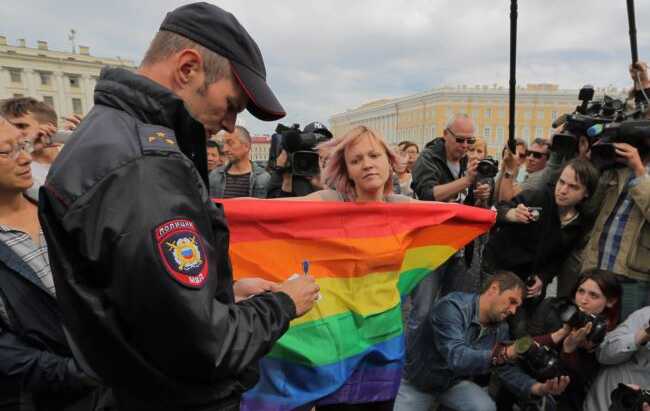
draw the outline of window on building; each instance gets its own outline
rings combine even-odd
[[[501,144],[503,143],[504,139],[504,129],[502,126],[498,126],[496,130],[496,143],[500,145]]]
[[[524,114],[524,118],[527,120],[530,120],[532,117],[532,113],[530,111],[526,111]]]
[[[538,112],[537,110],[537,119],[539,120],[543,120],[544,118],[544,112],[543,110],[539,110]]]
[[[479,119],[479,110],[477,109],[472,109],[471,116],[474,121],[478,121]]]
[[[555,121],[557,119],[558,115],[557,111],[552,111],[551,116],[552,121]]]
[[[49,73],[43,72],[39,72],[40,80],[42,86],[50,86],[51,84],[51,74]]]
[[[24,94],[16,93],[14,95],[13,93],[13,98],[20,98],[24,97]]]
[[[72,100],[73,112],[80,115],[83,114],[82,102],[80,98],[72,98]]]
[[[486,139],[486,140],[490,138],[491,134],[491,128],[489,127],[485,127],[483,131],[483,138]]]
[[[436,126],[434,125],[432,126],[431,127],[431,136],[432,138],[436,138],[437,137],[436,132]]]
[[[522,138],[527,142],[529,142],[530,138],[530,128],[528,127],[523,127],[522,130]]]
[[[44,103],[48,104],[50,107],[54,108],[54,100],[52,96],[43,96],[43,99]]]
[[[453,111],[449,106],[446,110],[446,115],[447,119],[451,118],[452,114],[453,116]]]
[[[10,79],[12,83],[21,83],[22,81],[22,73],[20,69],[9,69]]]
[[[503,118],[505,115],[505,109],[499,109],[498,114],[499,118]]]
[[[486,118],[490,119],[492,116],[492,109],[490,108],[486,108],[484,112]]]
[[[70,75],[69,80],[70,87],[75,88],[79,88],[80,86],[80,78],[77,76],[71,76]]]
[[[535,138],[543,138],[543,127],[536,127],[535,134]]]

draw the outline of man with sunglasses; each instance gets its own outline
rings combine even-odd
[[[478,159],[468,160],[467,153],[469,149],[476,141],[474,134],[476,129],[473,121],[467,114],[455,114],[449,120],[442,136],[435,139],[427,144],[415,163],[412,172],[413,181],[411,186],[420,200],[467,203],[474,204],[476,199],[485,200],[490,199],[490,184],[481,184],[470,190],[475,184],[477,172]],[[406,366],[421,361],[422,339],[418,338],[421,329],[420,324],[427,319],[433,304],[441,292],[446,293],[454,290],[452,285],[460,282],[449,279],[467,275],[467,264],[464,257],[464,249],[452,256],[449,260],[421,282],[411,294],[411,307],[408,317],[406,335]]]
[[[550,155],[550,142],[542,138],[536,138],[528,149],[520,151],[520,146],[517,147],[517,160],[524,158],[526,163],[524,165],[526,173],[521,183],[517,184],[514,180],[517,172],[510,167],[507,160],[504,160],[504,171],[500,178],[498,194],[499,194],[499,201],[509,201],[521,192],[525,190],[534,189],[538,186],[535,176],[539,175],[546,165]]]

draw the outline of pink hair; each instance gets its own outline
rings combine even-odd
[[[330,187],[352,199],[356,198],[356,193],[353,181],[349,178],[345,158],[345,150],[349,147],[355,144],[364,137],[369,137],[383,148],[388,158],[389,166],[388,174],[389,176],[384,186],[384,197],[393,193],[392,171],[399,161],[394,151],[390,148],[381,134],[365,126],[356,126],[343,135],[322,143],[316,146],[320,153],[328,157],[327,164],[323,175],[326,186]]]

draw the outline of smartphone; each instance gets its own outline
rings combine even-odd
[[[57,132],[51,135],[49,139],[49,144],[66,144],[71,136],[73,132],[74,131],[68,130],[57,130]]]

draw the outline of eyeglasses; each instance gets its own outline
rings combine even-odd
[[[12,160],[16,160],[19,156],[20,152],[23,151],[28,154],[32,154],[34,150],[34,146],[32,141],[28,140],[23,140],[25,141],[20,142],[15,145],[11,151],[6,151],[0,152],[0,157],[4,157],[8,158]]]
[[[540,159],[543,157],[547,156],[547,153],[544,153],[535,151],[527,150],[525,154],[525,157],[528,157],[532,155],[535,159]]]
[[[472,145],[476,143],[476,138],[474,137],[460,137],[455,134],[451,129],[447,128],[447,131],[454,137],[456,142],[459,144],[467,143],[468,145]]]

